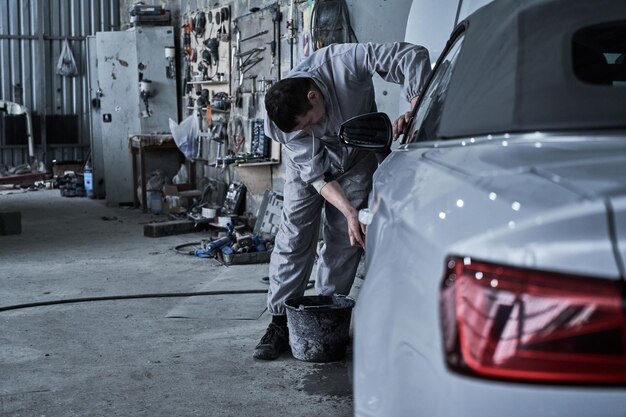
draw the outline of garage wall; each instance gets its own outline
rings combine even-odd
[[[349,10],[351,22],[359,42],[387,42],[404,40],[407,20],[413,0],[345,0]],[[285,14],[292,3],[291,0],[238,0],[217,2],[206,0],[153,0],[144,2],[150,4],[161,5],[172,12],[173,22],[180,22],[180,14],[201,8],[205,9],[217,5],[230,5],[234,17],[247,13],[253,7],[261,8],[278,3]],[[391,85],[377,78],[375,82],[377,93],[377,102],[379,109],[392,115],[400,113],[398,99],[400,92],[400,87]],[[122,27],[130,27],[128,9],[136,0],[121,0],[121,7],[122,11],[121,20]],[[294,0],[295,8],[301,11],[307,10],[308,0]],[[282,69],[285,71],[289,69],[289,54],[284,52]],[[180,23],[177,28],[178,32],[175,39],[179,40]],[[283,35],[285,31],[283,22]],[[296,57],[297,62],[301,57]]]
[[[85,159],[89,150],[89,95],[87,89],[86,37],[98,31],[120,29],[119,0],[0,0],[0,99],[27,105],[34,117],[33,121],[36,141],[36,156],[50,165],[53,159],[61,160]],[[18,134],[23,121],[8,120],[6,115],[0,113],[0,163],[11,166],[28,162],[27,142],[12,134],[16,125]],[[62,77],[54,73],[64,39],[68,40],[78,67],[78,75],[74,77]],[[11,133],[10,137],[5,133],[8,129]]]
[[[359,42],[380,42],[399,41],[404,39],[407,18],[413,0],[345,0],[349,12],[352,25]],[[308,13],[313,3],[307,0],[240,0],[224,1],[194,0],[146,0],[146,4],[160,5],[171,11],[176,33],[177,50],[180,51],[180,36],[181,16],[199,9],[207,9],[215,7],[230,6],[233,18],[248,14],[253,7],[263,9],[278,2],[284,15],[281,32],[284,37],[287,31],[285,21],[289,18],[288,13],[293,3],[298,28],[302,29],[303,22],[308,18]],[[276,191],[282,191],[284,184],[284,164],[263,167],[230,169],[227,174],[221,173],[224,181],[240,180],[248,186],[247,211],[255,213],[260,205],[263,195],[262,189],[270,188]],[[408,103],[400,103],[401,88],[387,83],[376,77],[375,84],[377,92],[377,103],[379,110],[387,112],[392,117],[407,109]],[[134,4],[135,0],[121,0],[121,25],[123,29],[130,26],[129,7]],[[283,39],[281,46],[282,52],[281,71],[284,75],[291,66],[288,41]],[[302,46],[294,48],[294,66],[303,58]],[[209,178],[215,178],[215,169],[197,169],[197,172],[205,172]]]
[[[34,115],[37,157],[50,166],[53,160],[85,160],[89,151],[90,135],[89,125],[91,93],[87,90],[87,37],[100,31],[123,30],[129,27],[129,8],[136,0],[0,0],[0,99],[14,101],[26,105]],[[411,0],[346,0],[352,24],[359,41],[383,42],[403,39],[406,22]],[[0,115],[0,164],[14,166],[28,161],[27,144],[6,135],[7,125],[6,115]],[[176,43],[180,38],[180,15],[185,12],[215,6],[216,2],[207,0],[152,0],[145,3],[162,5],[171,11],[176,32]],[[392,116],[399,113],[399,88],[377,80],[376,84],[378,92],[378,107]],[[62,77],[54,73],[64,39],[69,43],[78,66],[78,75],[74,77]],[[277,2],[265,0],[235,0],[217,3],[230,6],[234,17],[244,14],[254,7],[263,8]],[[283,166],[269,167],[271,188],[281,191],[284,183]],[[287,45],[284,40],[281,67],[284,73],[290,66]],[[294,0],[295,8],[301,13],[312,4],[306,0]],[[249,202],[250,209],[254,212],[263,195],[251,195]],[[285,14],[291,4],[291,0],[280,0],[279,3]],[[296,49],[295,64],[302,58]]]

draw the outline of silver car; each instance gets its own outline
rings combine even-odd
[[[613,0],[497,0],[471,15],[455,29],[421,96],[407,133],[377,170],[368,209],[359,216],[367,226],[366,273],[355,311],[354,354],[354,398],[356,416],[499,417],[509,416],[626,417],[626,317],[625,313],[626,213],[626,2]],[[340,135],[347,144],[383,151],[389,147],[390,120],[381,113],[361,116],[345,123]]]

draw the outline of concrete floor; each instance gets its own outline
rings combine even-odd
[[[287,417],[352,416],[351,377],[351,348],[342,362],[322,364],[299,361],[287,353],[271,363],[252,359],[252,352],[271,318],[265,311],[265,294],[235,295],[102,301],[29,308],[0,312],[0,416],[283,416]],[[58,190],[23,191],[0,189],[0,211],[21,211],[22,234],[0,237],[0,307],[40,301],[119,295],[225,290],[267,290],[261,278],[267,275],[267,264],[224,266],[213,260],[174,253],[173,246],[208,237],[206,232],[155,238],[143,237],[143,224],[165,217],[145,214],[135,209],[106,207],[103,200],[61,197]]]

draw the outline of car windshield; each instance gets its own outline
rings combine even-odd
[[[418,108],[414,116],[414,121],[408,133],[406,143],[419,141],[434,140],[436,137],[436,133],[441,117],[443,105],[450,81],[454,66],[463,42],[464,34],[462,33],[453,43],[435,69],[435,72],[425,91],[422,99],[419,103]]]

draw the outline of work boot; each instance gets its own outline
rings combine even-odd
[[[281,326],[274,323],[270,323],[264,335],[259,343],[255,348],[253,357],[257,359],[268,360],[273,360],[279,357],[281,353],[289,349],[289,338],[287,325]]]

